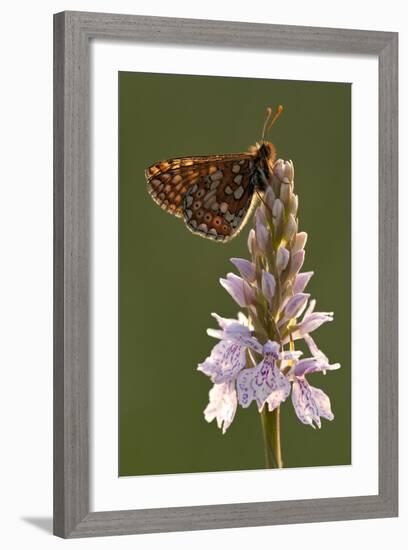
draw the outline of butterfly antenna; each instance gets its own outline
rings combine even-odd
[[[270,130],[270,129],[274,124],[279,117],[283,111],[283,107],[282,105],[278,105],[276,112],[269,124],[266,130],[266,132]]]
[[[263,127],[262,134],[262,141],[264,141],[266,130],[267,125],[270,118],[272,114],[272,110],[269,106],[266,110],[266,115]]]

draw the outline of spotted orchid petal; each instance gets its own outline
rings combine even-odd
[[[269,340],[264,344],[262,353],[264,356],[268,354],[272,354],[273,358],[277,360],[283,361],[287,363],[289,361],[298,360],[303,353],[303,352],[299,350],[295,351],[280,351],[280,345],[274,341]]]
[[[259,411],[261,411],[266,400],[270,397],[270,403],[276,407],[287,398],[290,392],[290,384],[286,377],[282,374],[276,366],[274,357],[272,353],[268,353],[260,363],[254,368],[245,369],[238,375],[237,382],[237,386],[238,400],[242,407],[247,408],[254,399],[256,401]]]
[[[226,382],[219,384],[215,384],[209,392],[209,402],[204,412],[205,420],[209,423],[216,419],[218,428],[220,428],[224,434],[233,421],[237,406],[237,397],[233,382]]]
[[[318,361],[314,358],[306,358],[296,362],[291,371],[291,374],[293,374],[297,377],[300,377],[311,372],[317,370]]]
[[[326,363],[316,358],[307,358],[297,362],[293,369],[293,374],[297,377],[301,377],[307,374],[315,372],[320,372],[330,370],[336,370],[340,368],[340,364],[336,363],[331,365],[327,362]]]
[[[207,329],[207,334],[212,337],[219,339],[223,339],[231,341],[236,343],[242,345],[249,347],[257,351],[262,350],[262,346],[258,342],[255,337],[252,336],[251,332],[248,327],[233,319],[232,322],[225,326],[224,330],[214,329],[211,328]]]
[[[197,368],[200,371],[209,376],[213,383],[217,384],[234,379],[246,365],[246,348],[243,346],[233,342],[224,339],[217,343],[213,348],[210,356],[206,358],[204,362],[199,364]]]
[[[310,385],[305,378],[298,378],[293,382],[292,391],[292,401],[296,414],[301,422],[315,427],[313,423],[315,423],[317,427],[321,427],[320,417],[326,418],[328,420],[333,420],[334,416],[331,410],[330,398],[321,390]]]
[[[278,357],[280,347],[278,343],[274,341],[269,340],[264,344],[263,349],[263,354],[272,354],[276,360]]]
[[[228,273],[226,278],[221,278],[220,281],[221,284],[238,304],[242,307],[246,307],[255,302],[255,295],[253,290],[250,286],[245,280],[238,276],[233,273]]]
[[[254,336],[252,336],[251,332],[248,328],[241,325],[235,324],[237,325],[231,325],[224,330],[223,338],[227,340],[237,344],[251,349],[258,353],[262,353],[262,346]]]
[[[277,384],[275,389],[273,389],[267,398],[265,402],[268,406],[268,410],[271,412],[278,407],[281,403],[285,401],[289,395],[290,391],[290,384],[288,385],[286,384],[287,378],[280,378],[283,376],[279,371],[279,377],[281,384]]]
[[[335,370],[339,368],[341,364],[337,363],[330,365],[328,357],[319,349],[314,340],[309,334],[305,334],[303,338],[308,346],[311,353],[321,367],[320,370],[325,375],[327,370]]]
[[[255,265],[251,262],[245,259],[239,258],[231,258],[230,260],[235,266],[238,270],[243,279],[250,283],[254,282],[256,277],[256,270]]]

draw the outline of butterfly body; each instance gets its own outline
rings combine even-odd
[[[244,226],[257,199],[257,194],[264,191],[271,174],[276,155],[274,146],[270,142],[265,141],[252,147],[245,153],[176,158],[155,163],[148,168],[145,173],[148,191],[155,202],[166,211],[183,219],[189,230],[198,235],[220,242],[226,242],[236,236]]]

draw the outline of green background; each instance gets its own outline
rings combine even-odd
[[[332,362],[341,362],[342,368],[326,375],[314,374],[307,377],[311,384],[324,390],[330,397],[335,418],[331,423],[322,419],[322,430],[314,430],[297,420],[290,398],[282,405],[283,459],[286,467],[351,464],[351,89],[350,84],[136,73],[120,72],[119,77],[119,185],[120,206],[119,227],[119,476],[132,475],[255,469],[264,467],[260,419],[254,402],[246,411],[239,407],[234,421],[224,436],[213,421],[210,425],[202,417],[212,382],[195,368],[210,352],[216,341],[206,335],[206,327],[216,327],[210,313],[214,311],[226,317],[235,317],[239,309],[217,280],[233,269],[229,257],[248,257],[246,242],[252,220],[236,239],[227,244],[215,243],[189,233],[182,221],[161,210],[147,194],[144,169],[158,160],[181,156],[242,152],[259,139],[267,105],[284,104],[285,111],[269,135],[281,158],[293,160],[295,168],[295,190],[300,198],[299,214],[300,228],[309,234],[303,270],[315,270],[308,289],[317,300],[317,311],[335,311],[334,322],[326,324],[314,333],[316,341]]]

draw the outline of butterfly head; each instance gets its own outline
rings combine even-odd
[[[257,143],[253,149],[253,151],[256,155],[258,159],[259,169],[263,170],[266,180],[271,173],[272,173],[273,165],[276,159],[276,150],[273,144],[265,139],[267,133],[276,121],[283,111],[283,106],[279,104],[274,114],[270,107],[267,108],[266,113],[265,121],[263,126],[261,143]]]
[[[266,160],[273,159],[271,160],[275,160],[276,150],[274,146],[271,142],[267,141],[263,141],[262,143],[258,145],[258,153],[260,157]]]

